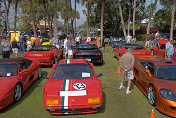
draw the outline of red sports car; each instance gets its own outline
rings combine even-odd
[[[168,44],[168,40],[159,40],[159,46],[157,47],[152,48],[151,51],[151,55],[158,55],[165,56],[165,46],[167,42]],[[175,44],[174,47],[174,56],[176,59],[175,55],[176,57],[175,52],[176,54],[176,49]],[[172,43],[174,44],[174,42]]]
[[[133,50],[133,55],[151,55],[151,52],[148,50],[143,46],[139,44],[122,44],[122,45],[118,47],[120,48],[114,48],[113,51],[113,57],[117,57],[119,60],[121,56],[126,53],[128,48],[132,48]]]
[[[51,114],[57,115],[62,114],[74,114],[93,113],[98,112],[99,109],[102,105],[103,98],[102,97],[102,92],[101,85],[102,87],[101,81],[96,77],[99,77],[103,74],[96,75],[94,71],[94,67],[92,63],[89,62],[84,59],[64,59],[66,60],[61,60],[56,64],[53,65],[52,72],[48,81],[45,83],[44,88],[44,93],[43,100],[44,108]]]
[[[59,49],[56,47],[52,45],[42,45],[40,46],[35,46],[27,52],[26,51],[23,55],[23,58],[30,59],[35,59],[39,60],[40,64],[43,65],[52,65],[53,63],[57,63],[57,61],[61,59],[63,56],[63,49]]]
[[[89,44],[96,44],[97,46],[97,41],[95,37],[91,37],[90,36],[91,40]],[[81,42],[83,42],[83,44],[87,44],[86,40],[87,38]]]
[[[33,82],[39,77],[41,77],[41,70],[39,66],[39,62],[36,60],[30,60],[22,58],[12,58],[10,59],[0,59],[0,110],[6,107],[15,101],[16,102],[20,100],[22,96],[22,94],[26,91],[28,87],[30,87]]]

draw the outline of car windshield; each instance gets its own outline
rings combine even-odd
[[[58,66],[57,67],[54,72],[52,76],[53,79],[83,79],[90,78],[94,76],[92,71],[90,67],[86,64],[77,63],[75,64],[62,64]]]
[[[95,38],[91,38],[91,41],[96,41],[96,39]]]
[[[17,76],[18,73],[17,64],[15,63],[11,64],[0,64],[0,77],[4,77]]]
[[[45,51],[43,52],[48,51],[52,48],[52,46],[46,45],[47,46],[43,45],[41,46],[34,46],[32,49],[32,51]]]
[[[160,66],[156,67],[156,78],[160,79],[169,80],[176,80],[176,72],[175,74],[176,66],[174,65],[170,65],[172,66]]]
[[[50,40],[44,40],[41,42],[50,42]]]
[[[94,44],[81,44],[76,48],[79,50],[88,50],[99,49],[97,48],[99,47]]]

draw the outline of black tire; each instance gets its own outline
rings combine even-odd
[[[103,62],[103,59],[101,58],[100,63],[102,66]]]
[[[16,102],[20,100],[22,96],[22,88],[21,84],[17,83],[15,86],[14,91],[14,101]]]
[[[42,70],[40,66],[39,65],[38,72],[38,78],[39,80],[42,76]]]
[[[151,55],[154,55],[154,51],[152,49],[151,51]]]
[[[154,87],[151,85],[150,84],[148,91],[148,96],[147,97],[149,102],[152,106],[156,106],[156,93]]]

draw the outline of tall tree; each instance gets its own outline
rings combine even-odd
[[[134,4],[133,15],[133,38],[135,35],[135,19],[136,7],[136,0],[134,0]]]
[[[10,35],[9,34],[9,24],[8,19],[9,15],[9,11],[12,0],[7,0],[7,3],[6,0],[3,0],[5,8],[5,12],[6,16],[5,14],[6,24],[6,35]],[[8,6],[7,4],[8,2]],[[7,33],[8,31],[8,34]]]
[[[129,13],[128,24],[128,36],[130,31],[130,27],[131,15],[131,10],[132,4],[132,0],[128,0],[130,1],[129,9]]]
[[[73,23],[72,11],[72,7],[71,0],[69,0],[69,5],[70,11],[71,15],[70,13],[71,26],[71,34],[74,36]]]
[[[126,30],[125,29],[123,17],[121,5],[119,0],[117,0],[119,8],[121,20],[122,27],[125,39],[126,39]]]
[[[176,1],[176,0],[173,0],[173,2],[172,15],[171,26],[170,33],[170,37],[173,37],[174,22],[175,13]]]
[[[66,35],[68,35],[69,29],[68,16],[68,0],[65,0],[65,4],[66,10],[65,8],[66,12],[66,16],[65,20],[66,28]]]
[[[15,9],[14,22],[14,26],[15,38],[16,36],[16,24],[17,14],[17,10],[18,0],[15,0]]]
[[[54,10],[55,8],[54,13],[54,36],[57,37],[57,2],[58,0],[53,1],[55,2],[55,5]]]
[[[153,5],[152,10],[150,14],[148,20],[149,18],[147,29],[147,34],[151,33],[150,32],[150,29],[151,19],[153,15],[155,8],[156,8],[157,0],[155,0],[155,3]],[[152,0],[151,3],[152,5]]]
[[[102,2],[101,15],[101,43],[103,40],[103,22],[104,12],[105,0],[100,1]]]
[[[81,0],[75,0],[75,17],[76,15],[76,11],[77,3],[81,2],[79,1]],[[76,34],[76,16],[74,20],[75,21],[75,25],[74,30],[75,36]]]
[[[31,12],[32,20],[32,24],[34,35],[35,39],[37,37],[36,30],[35,22],[35,18],[33,9],[33,5],[32,0],[30,0],[30,4]]]

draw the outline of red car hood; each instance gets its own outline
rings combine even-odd
[[[163,89],[161,88],[166,89],[172,90],[175,94],[176,93],[176,89],[175,84],[176,86],[176,81],[162,80],[158,80],[157,83],[158,84],[162,87],[159,88]]]
[[[145,50],[143,49],[141,50],[133,50],[133,55],[151,55],[151,52],[149,50]]]
[[[30,57],[33,57],[33,56],[36,57],[39,56],[39,57],[48,56],[46,54],[49,54],[49,51],[46,52],[33,52],[33,51],[30,51],[25,53],[25,52],[23,56],[25,57],[25,56],[30,56]],[[24,55],[26,55],[24,56]]]
[[[89,79],[71,79],[63,80],[65,79],[55,80],[53,79],[49,80],[45,83],[44,96],[44,105],[46,105],[46,100],[51,99],[57,99],[58,101],[58,105],[55,106],[67,106],[71,107],[78,106],[86,106],[91,104],[89,103],[88,102],[88,98],[98,98],[99,100],[100,101],[95,103],[96,104],[102,104],[102,99],[101,82],[97,79],[91,78]],[[66,101],[68,103],[63,103],[64,101],[67,98],[63,95],[67,95],[68,97]],[[94,104],[94,103],[90,103],[93,104]],[[69,92],[71,93],[68,93]]]
[[[16,77],[0,77],[0,99],[13,90],[14,84],[17,80]]]

